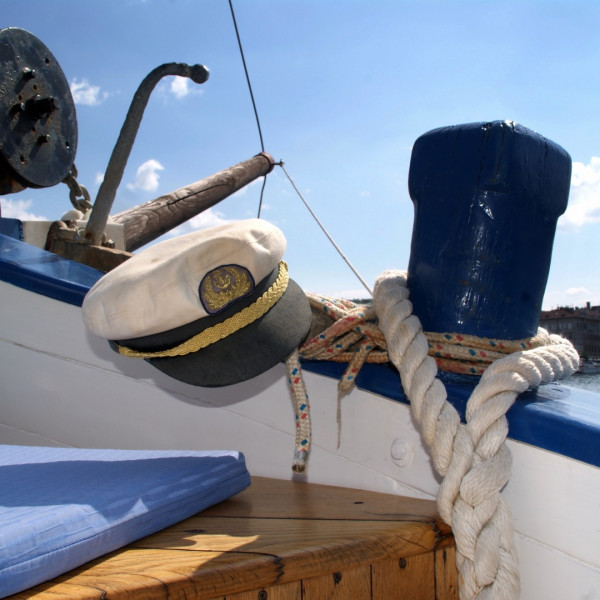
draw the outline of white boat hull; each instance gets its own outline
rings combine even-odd
[[[295,475],[291,470],[294,441],[294,417],[283,364],[251,381],[225,388],[197,388],[169,378],[145,362],[126,358],[114,353],[105,341],[88,333],[82,324],[80,308],[0,282],[3,310],[0,317],[0,378],[2,385],[0,420],[0,443],[122,448],[191,449],[236,449],[244,452],[251,474],[281,478],[303,477],[310,481],[433,499],[439,484],[424,443],[414,425],[407,405],[359,389],[343,400],[341,442],[337,448],[336,398],[337,382],[323,375],[304,373],[312,409],[313,441],[307,474]],[[600,599],[600,468],[526,444],[508,440],[513,456],[513,475],[504,492],[513,512],[521,570],[522,599]]]

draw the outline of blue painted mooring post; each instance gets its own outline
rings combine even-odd
[[[548,275],[557,219],[566,209],[570,184],[571,158],[564,149],[533,131],[509,121],[496,121],[439,128],[419,137],[413,147],[409,176],[409,192],[414,204],[415,212],[408,281],[411,301],[425,331],[464,333],[499,339],[519,339],[534,335],[537,330],[542,302]]]

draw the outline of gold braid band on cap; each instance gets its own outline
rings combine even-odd
[[[283,295],[288,286],[289,278],[287,264],[282,260],[279,264],[278,277],[269,289],[253,303],[231,317],[205,330],[177,346],[163,351],[139,351],[116,344],[119,353],[125,356],[137,358],[156,358],[182,356],[202,349],[225,338],[255,321],[269,311]]]

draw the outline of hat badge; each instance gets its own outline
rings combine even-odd
[[[230,265],[222,265],[206,273],[199,286],[199,295],[202,305],[208,314],[213,315],[220,312],[238,300],[252,293],[255,287],[255,282],[249,270],[243,266],[232,264]]]

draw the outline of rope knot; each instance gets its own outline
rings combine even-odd
[[[341,423],[340,399],[354,388],[357,376],[365,362],[392,362],[399,371],[403,389],[410,402],[411,410],[431,451],[434,466],[443,478],[438,494],[438,509],[445,522],[453,527],[457,548],[461,600],[480,598],[511,600],[519,595],[518,562],[513,540],[512,515],[500,492],[510,478],[512,458],[506,443],[508,424],[505,415],[519,393],[542,384],[570,376],[578,368],[579,356],[569,341],[540,329],[534,337],[521,340],[497,340],[456,333],[423,333],[419,319],[412,312],[405,272],[386,271],[377,279],[374,292],[374,306],[312,294],[308,295],[313,312],[313,329],[308,339],[286,362],[296,409],[296,446],[293,469],[299,472],[304,470],[310,447],[310,420],[308,398],[301,373],[300,357],[349,363],[338,385],[338,447]],[[437,377],[438,368],[454,372],[481,376],[467,404],[464,424],[455,408],[448,402],[445,387]]]
[[[306,359],[325,360],[349,363],[338,385],[338,399],[350,393],[355,386],[357,376],[365,362],[383,363],[388,362],[385,339],[377,324],[373,306],[355,303],[351,301],[312,294],[307,294],[311,306],[316,317],[317,331],[311,332],[308,339],[299,349],[299,356]],[[318,318],[319,313],[322,317]]]
[[[519,393],[529,388],[571,375],[578,366],[578,356],[570,342],[541,329],[533,339],[516,341],[480,339],[459,334],[424,334],[408,300],[407,277],[404,272],[390,271],[381,275],[375,284],[374,303],[381,329],[384,333],[390,359],[399,370],[404,391],[411,404],[411,411],[431,449],[434,465],[443,478],[438,495],[438,507],[441,517],[453,527],[457,548],[461,600],[478,598],[513,599],[519,596],[518,562],[513,540],[512,518],[509,509],[500,492],[510,477],[511,455],[505,442],[509,427],[505,415]],[[457,360],[469,370],[481,370],[481,378],[467,403],[466,424],[462,424],[456,409],[448,402],[445,388],[436,377],[438,365],[448,365]],[[447,356],[450,342],[453,356]]]

